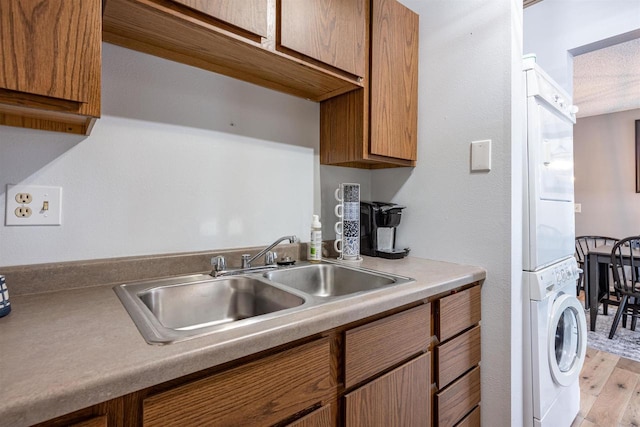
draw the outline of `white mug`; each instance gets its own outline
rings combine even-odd
[[[334,209],[334,211],[335,215],[339,218],[342,218],[343,216],[343,204],[337,204]]]
[[[343,233],[343,222],[341,221],[337,221],[334,226],[334,230],[337,235],[342,235]]]
[[[335,251],[341,254],[342,254],[342,240],[341,238],[337,238],[334,242],[334,247]]]

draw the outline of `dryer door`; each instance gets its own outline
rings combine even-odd
[[[587,334],[584,310],[579,300],[574,296],[567,294],[563,294],[555,300],[552,307],[548,333],[549,341],[549,361],[552,375],[555,382],[563,386],[569,386],[577,380],[585,359]]]

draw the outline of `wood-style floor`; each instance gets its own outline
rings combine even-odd
[[[640,363],[632,360],[608,353],[588,348],[585,363],[580,375],[581,405],[580,412],[571,427],[640,427]]]

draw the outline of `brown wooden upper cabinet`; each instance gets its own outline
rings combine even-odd
[[[224,22],[261,37],[267,37],[269,0],[172,0],[176,3],[182,4]]]
[[[103,37],[104,41],[222,74],[293,95],[319,101],[363,87],[359,77],[339,69],[344,66],[354,67],[355,59],[346,60],[355,53],[341,48],[346,31],[342,28],[362,27],[364,23],[350,23],[354,16],[342,16],[344,8],[333,3],[355,3],[351,1],[330,2],[326,1],[236,0],[106,0],[103,17]],[[298,31],[290,25],[299,9],[306,11],[302,19],[310,21],[318,19],[316,26],[305,28],[309,42],[320,50],[299,53],[291,49],[277,49],[278,32],[282,29],[289,39]],[[326,29],[324,20],[339,18],[339,29],[337,33],[335,20]],[[289,18],[282,24],[277,12],[279,7]],[[324,52],[326,39],[333,43]],[[315,33],[324,30],[334,32],[327,35]],[[364,45],[360,41],[359,50],[365,50]],[[338,62],[334,62],[330,55],[335,55]],[[363,22],[367,15],[361,15]]]
[[[321,103],[321,119],[320,152],[322,164],[370,168],[415,166],[417,155],[417,105],[419,16],[395,0],[372,0],[370,30],[371,55],[364,88],[326,100]]]
[[[368,0],[335,1],[329,0],[279,0],[279,37],[278,47],[285,51],[290,50],[358,77],[364,77],[367,65],[365,56],[366,44],[366,32],[368,16]]]
[[[100,115],[101,53],[101,0],[1,0],[0,5],[0,124],[84,134],[88,134],[94,122]]]

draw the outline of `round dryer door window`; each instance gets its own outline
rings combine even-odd
[[[549,361],[553,378],[559,385],[568,386],[576,381],[584,362],[586,350],[586,320],[581,303],[575,296],[565,294],[554,300],[549,326]]]

